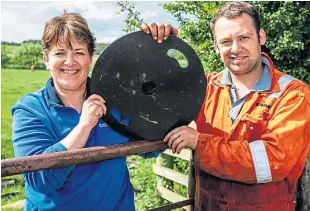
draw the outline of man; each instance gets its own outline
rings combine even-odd
[[[302,82],[275,69],[271,60],[267,55],[261,52],[261,47],[266,41],[266,34],[260,27],[258,13],[250,3],[240,2],[229,2],[216,12],[211,22],[211,27],[214,38],[214,46],[226,67],[223,71],[206,75],[207,87],[205,101],[196,119],[197,130],[184,126],[174,129],[166,135],[165,139],[172,151],[179,153],[185,146],[195,150],[194,164],[196,171],[196,187],[195,210],[236,210],[240,211],[265,210],[294,210],[295,205],[294,196],[297,181],[301,174],[309,151],[310,141],[310,89]],[[143,31],[151,34],[160,43],[170,34],[171,25],[156,24],[142,25]],[[176,35],[178,30],[172,28],[172,32]]]

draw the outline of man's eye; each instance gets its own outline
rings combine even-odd
[[[223,40],[222,45],[226,45],[230,43],[232,41],[230,41],[226,40],[228,41],[224,41]]]
[[[239,39],[244,40],[245,40],[249,38],[249,37],[244,36]]]
[[[85,55],[85,53],[83,52],[76,52],[76,54],[81,55]]]

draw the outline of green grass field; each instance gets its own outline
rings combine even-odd
[[[11,109],[12,107],[19,98],[28,93],[35,91],[40,88],[44,86],[46,81],[50,75],[48,71],[38,71],[32,72],[29,70],[14,70],[2,69],[1,72],[1,138],[1,158],[3,159],[14,158],[13,149],[11,140],[11,136],[12,132],[11,127],[12,122]],[[1,189],[1,194],[19,191],[22,195],[15,196],[7,200],[2,198],[1,202],[1,206],[19,200],[24,199],[24,192],[22,184],[22,176],[20,175],[10,177],[11,179],[15,179],[19,182],[15,186]],[[2,209],[5,210],[22,210],[20,209],[15,209]]]
[[[12,132],[11,127],[12,122],[11,109],[12,107],[19,98],[26,94],[37,90],[44,86],[47,80],[50,76],[49,72],[45,70],[32,72],[29,70],[14,70],[2,69],[1,72],[1,132],[2,137],[1,146],[2,151],[1,155],[2,159],[7,158],[13,158],[13,150],[11,140],[11,136]]]

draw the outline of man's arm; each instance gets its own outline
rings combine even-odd
[[[226,179],[249,183],[271,182],[283,180],[288,175],[299,160],[305,160],[309,151],[310,141],[310,105],[309,101],[310,95],[309,87],[302,86],[295,89],[281,99],[274,114],[269,121],[265,131],[261,139],[250,142],[246,140],[230,140],[226,137],[222,137],[206,134],[201,134],[186,127],[178,128],[171,132],[170,137],[165,138],[169,145],[174,149],[179,148],[180,144],[191,147],[192,149],[196,149],[195,156],[195,162],[197,167],[215,176]],[[260,172],[270,174],[270,179],[265,181],[258,176]],[[189,132],[194,136],[198,136],[197,140],[187,141],[184,137],[189,137]],[[178,144],[174,145],[175,140],[185,140]],[[303,166],[299,166],[300,170],[302,171]],[[179,138],[170,138],[173,136]]]

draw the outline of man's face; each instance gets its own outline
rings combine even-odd
[[[219,18],[216,22],[214,28],[214,38],[215,36],[214,45],[219,51],[222,60],[226,67],[235,75],[241,75],[246,74],[257,68],[261,59],[261,45],[265,45],[266,37],[265,32],[262,30],[259,31],[260,38],[259,38],[253,21],[250,16],[246,14],[241,14],[243,15],[230,19],[223,17]]]

